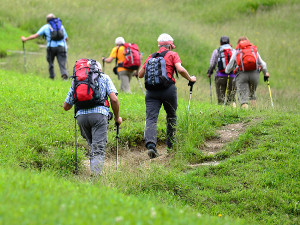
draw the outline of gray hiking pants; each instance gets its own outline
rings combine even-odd
[[[256,90],[259,80],[259,72],[255,70],[256,71],[251,71],[239,72],[236,78],[236,84],[238,92],[241,105],[246,104],[248,104],[249,100],[256,100]]]
[[[54,60],[56,56],[59,66],[61,75],[68,75],[68,72],[66,68],[67,58],[67,53],[64,46],[59,46],[57,47],[48,47],[47,50],[47,59],[49,66],[49,70],[50,78],[54,79],[55,75],[54,68]]]
[[[157,141],[157,121],[159,114],[160,109],[163,104],[165,110],[167,114],[166,118],[167,122],[167,146],[171,149],[174,141],[174,137],[176,130],[176,122],[177,118],[176,114],[177,106],[177,89],[175,85],[171,85],[168,89],[152,91],[147,91],[145,99],[146,107],[146,113],[145,136],[145,144],[152,143],[156,145]]]
[[[100,175],[101,172],[104,165],[105,156],[107,140],[108,126],[108,117],[102,114],[98,113],[93,113],[89,114],[80,115],[77,117],[77,121],[80,128],[81,134],[84,137],[91,148],[90,157],[90,167],[92,175]]]
[[[216,91],[218,100],[218,104],[224,104],[226,92],[227,87],[227,83],[228,77],[217,76],[215,77]],[[233,77],[229,77],[228,86],[227,96],[227,100],[226,104],[230,104],[231,102],[235,102],[235,97],[236,89],[235,82]]]
[[[121,83],[121,89],[120,87],[121,91],[122,91],[126,93],[131,93],[130,87],[130,83],[132,76],[134,72],[135,71],[131,71],[125,70],[126,71],[122,71],[118,72],[120,77]]]

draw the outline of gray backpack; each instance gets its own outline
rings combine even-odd
[[[145,69],[145,88],[148,90],[160,90],[165,89],[169,87],[173,84],[172,78],[168,77],[166,67],[166,63],[164,57],[168,51],[169,50],[167,50],[160,53],[153,53],[147,63]],[[176,74],[177,72],[175,68]]]

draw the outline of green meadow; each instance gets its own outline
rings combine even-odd
[[[130,0],[122,1],[73,1],[1,0],[0,6],[0,224],[300,224],[300,186],[299,147],[300,139],[299,94],[300,77],[296,74],[299,70],[300,2],[296,0],[234,0],[220,1],[187,0],[145,1]],[[149,160],[143,142],[145,115],[144,95],[136,78],[131,81],[132,94],[119,93],[120,112],[123,122],[120,128],[119,151],[120,166],[117,171],[114,165],[116,153],[116,130],[112,121],[109,126],[105,173],[98,178],[88,176],[85,163],[88,158],[88,146],[77,129],[79,172],[75,174],[75,149],[74,114],[72,110],[65,113],[62,106],[72,81],[61,81],[57,61],[55,66],[56,80],[50,80],[46,58],[45,40],[41,38],[26,42],[24,48],[20,38],[35,33],[46,21],[45,16],[51,12],[61,18],[69,36],[68,49],[68,70],[71,75],[76,60],[82,58],[93,58],[100,61],[102,56],[108,56],[113,46],[116,37],[123,36],[127,42],[137,42],[144,59],[157,50],[157,37],[162,33],[169,33],[173,38],[184,67],[197,78],[192,95],[190,107],[188,112],[189,88],[184,78],[177,79],[178,98],[176,148],[161,160]],[[257,108],[245,110],[217,105],[214,82],[212,82],[213,97],[211,105],[209,80],[206,75],[212,50],[217,49],[221,35],[228,35],[234,48],[238,37],[245,35],[257,46],[260,54],[268,67],[274,108],[271,107],[270,94],[262,74],[257,92]],[[217,154],[209,155],[204,152],[206,142],[219,137],[218,131],[224,125],[242,123],[244,128],[237,139],[225,144]],[[166,137],[165,112],[161,110],[158,122],[159,147],[163,150]],[[121,83],[112,71],[115,63],[105,64],[105,71],[112,79],[118,90]],[[215,165],[192,166],[210,162],[219,162]],[[133,155],[130,163],[128,155]],[[142,155],[142,161],[136,155]]]

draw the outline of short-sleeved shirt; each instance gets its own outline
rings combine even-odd
[[[177,63],[181,63],[180,57],[179,57],[178,53],[172,51],[168,51],[165,56],[164,58],[166,63],[166,68],[168,77],[171,78],[172,78],[173,82],[176,83],[175,79],[173,75],[175,70],[175,64]],[[144,70],[148,61],[151,57],[151,55],[149,55],[142,67]],[[167,48],[163,47],[162,47],[156,52],[160,53],[164,51],[169,50]]]
[[[125,47],[123,46],[117,47],[119,46],[115,46],[112,50],[109,57],[111,57],[115,59],[117,56],[117,64],[122,63],[125,61],[125,54],[124,56]],[[126,70],[129,70],[123,67],[118,67],[118,72]]]
[[[68,36],[66,31],[63,25],[62,24],[62,28],[64,33],[64,38],[61,40],[57,41],[51,40],[50,31],[50,25],[48,24],[44,24],[37,32],[37,34],[40,36],[45,36],[45,37],[47,41],[47,47],[51,47],[66,46],[65,40]]]
[[[117,95],[118,93],[112,81],[108,75],[104,74],[102,74],[100,78],[99,76],[98,82],[100,85],[100,96],[103,100],[104,99],[111,93],[115,93]],[[104,106],[97,106],[92,108],[86,109],[79,109],[76,115],[77,116],[84,114],[95,113],[99,113],[108,116],[109,110],[109,108]],[[65,100],[66,104],[67,102],[69,105],[73,105],[74,103],[74,95],[73,82]]]

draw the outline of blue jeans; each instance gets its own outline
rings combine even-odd
[[[167,122],[167,146],[171,149],[174,141],[174,137],[176,130],[176,122],[177,118],[176,114],[177,106],[177,89],[175,85],[172,85],[168,88],[163,90],[147,91],[145,99],[146,107],[146,113],[145,136],[145,144],[152,143],[156,145],[157,141],[157,121],[159,114],[160,109],[163,104],[165,110],[167,114],[166,118]]]

